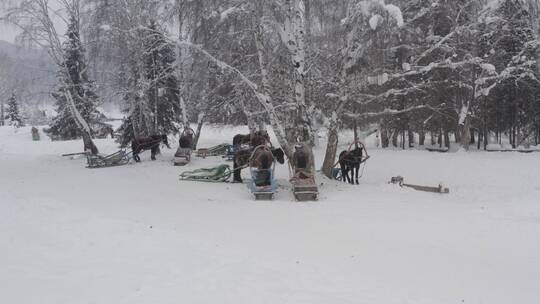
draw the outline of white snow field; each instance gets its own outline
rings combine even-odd
[[[85,159],[62,158],[59,154],[80,151],[82,142],[50,142],[42,133],[42,142],[32,142],[29,128],[1,127],[0,135],[0,303],[27,304],[134,303],[281,303],[426,303],[540,304],[540,187],[539,174],[540,154],[464,152],[442,154],[419,151],[389,151],[370,149],[371,157],[359,186],[351,186],[319,177],[321,196],[318,202],[296,203],[290,191],[287,166],[279,166],[277,174],[281,186],[275,201],[268,202],[254,201],[244,184],[214,184],[178,181],[181,170],[212,166],[223,161],[217,158],[195,159],[186,168],[173,167],[171,161],[175,145],[152,163],[148,152],[142,155],[143,163],[104,169],[85,169]],[[411,183],[435,185],[442,181],[452,190],[448,195],[419,192],[386,183],[394,175],[402,175]],[[243,129],[208,127],[203,130],[201,147],[226,142]],[[96,141],[103,153],[117,150],[111,139]],[[318,150],[318,163],[322,161],[322,150]]]

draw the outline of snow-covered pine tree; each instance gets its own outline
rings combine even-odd
[[[142,87],[142,81],[137,62],[133,59],[131,63],[132,70],[128,79],[127,84],[129,89],[123,98],[126,105],[125,112],[127,113],[123,123],[117,131],[120,135],[118,142],[123,147],[127,146],[134,138],[144,136],[150,135],[148,131],[147,115],[146,114],[147,110]]]
[[[12,94],[8,101],[8,105],[5,118],[8,120],[9,125],[17,127],[20,127],[24,125],[23,120],[20,113],[19,108],[18,102],[15,93],[12,93]]]
[[[156,22],[152,20],[149,25],[143,42],[144,46],[144,59],[146,79],[148,85],[145,94],[148,101],[151,112],[152,123],[150,127],[153,134],[170,134],[178,131],[176,113],[176,109],[179,105],[179,98],[178,81],[175,75],[174,65],[176,60],[175,46],[167,40],[162,29],[157,26]]]
[[[128,105],[126,110],[127,116],[119,130],[121,134],[119,141],[122,145],[127,145],[134,137],[158,134],[171,134],[179,131],[177,113],[180,109],[179,89],[174,67],[176,60],[175,46],[168,41],[162,29],[158,27],[155,21],[150,21],[149,25],[140,31],[138,36],[143,47],[134,51],[133,58],[140,58],[140,62],[131,61],[130,65],[132,66],[131,76],[128,81],[130,89],[124,98]]]
[[[485,57],[491,62],[496,75],[486,81],[483,90],[479,92],[488,100],[484,110],[489,112],[492,119],[496,119],[496,131],[498,138],[503,133],[507,133],[509,137],[509,142],[515,149],[521,142],[521,138],[534,132],[535,124],[537,120],[537,108],[533,102],[540,86],[538,78],[535,59],[537,46],[535,39],[533,25],[531,21],[530,13],[520,1],[514,0],[505,0],[500,2],[498,7],[493,11],[488,23],[486,20],[486,40],[487,48]]]
[[[69,23],[67,33],[67,40],[63,43],[64,61],[59,73],[61,76],[59,86],[51,95],[56,99],[57,115],[54,119],[48,132],[54,137],[63,140],[77,139],[83,135],[68,101],[66,92],[69,91],[77,109],[84,120],[89,123],[93,122],[99,119],[100,114],[97,108],[99,99],[95,91],[95,87],[94,82],[89,79],[85,54],[85,50],[80,39],[79,28],[79,23],[77,19],[72,17]],[[66,79],[65,70],[67,70],[70,78]]]

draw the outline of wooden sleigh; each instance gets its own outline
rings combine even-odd
[[[185,166],[190,162],[192,153],[192,147],[194,131],[190,128],[186,128],[183,132],[180,137],[180,143],[179,147],[176,152],[173,160],[174,166]]]
[[[192,149],[190,148],[183,148],[179,147],[174,156],[174,160],[173,161],[175,166],[183,166],[187,165],[190,161],[191,159]]]
[[[310,172],[298,170],[294,176],[290,180],[292,187],[292,191],[296,201],[314,201],[318,199],[319,191],[315,179],[314,175]]]
[[[313,155],[310,148],[306,144],[300,143],[295,146],[295,152],[290,163],[293,173],[293,175],[290,180],[292,187],[292,191],[296,201],[314,201],[318,199],[319,193],[314,174],[310,167],[310,163],[313,159]]]

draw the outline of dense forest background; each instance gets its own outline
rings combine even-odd
[[[295,141],[316,143],[318,134],[328,135],[327,166],[334,160],[339,129],[357,127],[367,132],[380,131],[382,146],[405,148],[426,145],[447,147],[454,144],[465,149],[482,149],[492,143],[516,146],[540,143],[540,0],[366,0],[362,1],[342,0],[162,0],[85,0],[32,1],[4,1],[3,20],[21,28],[20,43],[46,49],[55,68],[56,83],[51,92],[58,113],[51,123],[57,136],[64,138],[92,137],[103,116],[100,110],[104,105],[117,104],[124,116],[119,142],[124,143],[137,136],[161,133],[176,134],[190,123],[199,123],[199,131],[204,123],[247,124],[253,129],[269,124],[288,155]],[[12,82],[3,81],[4,100],[12,97]],[[0,79],[12,79],[14,70],[0,67]],[[66,33],[57,32],[59,19],[66,24]]]

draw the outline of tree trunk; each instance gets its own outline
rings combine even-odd
[[[414,148],[415,141],[415,137],[414,132],[412,132],[409,128],[408,133],[408,144],[409,148]]]
[[[490,141],[490,133],[488,129],[486,128],[484,131],[484,138],[483,136],[484,141],[483,142],[484,150],[487,150],[487,145],[489,145]]]
[[[465,150],[469,150],[469,149],[471,142],[471,136],[470,121],[470,117],[466,117],[464,122],[460,127],[459,133],[461,134],[461,138],[460,141],[461,145]]]
[[[483,134],[483,130],[479,130],[478,135],[477,146],[477,150],[480,150],[481,149],[481,145]]]
[[[324,175],[331,179],[333,178],[332,171],[336,161],[335,159],[337,154],[338,140],[339,140],[338,133],[338,122],[333,118],[328,130],[328,139],[325,156],[323,163],[322,171]]]
[[[87,152],[87,151],[93,154],[93,155],[97,155],[99,153],[98,149],[94,143],[91,138],[87,133],[83,132],[82,135],[83,139],[84,151]]]
[[[5,122],[4,106],[4,102],[2,100],[0,103],[0,126],[4,126]]]
[[[358,121],[354,120],[353,128],[354,138],[355,143],[357,143],[359,140],[358,129],[357,122]]]
[[[264,54],[264,50],[262,26],[260,23],[261,14],[260,7],[257,6],[257,10],[253,19],[254,39],[258,57],[259,69],[260,69],[263,94],[259,92],[255,92],[256,96],[268,114],[269,120],[278,141],[284,152],[289,159],[292,159],[293,153],[292,149],[287,139],[286,133],[272,102],[270,95],[271,90],[270,89],[269,75]]]
[[[515,149],[517,148],[517,128],[518,127],[514,126],[512,128],[512,148]]]
[[[392,145],[396,148],[400,147],[399,146],[398,142],[399,132],[396,130],[394,130],[392,134]]]
[[[335,109],[332,113],[328,129],[328,139],[322,171],[328,178],[332,179],[332,171],[334,166],[337,153],[337,149],[339,138],[338,132],[339,126],[339,114],[348,101],[344,90],[341,93],[341,97]]]
[[[184,98],[181,96],[180,95],[179,101],[179,105],[182,113],[181,120],[182,123],[184,127],[188,127],[190,125],[189,122],[187,114],[187,107]]]
[[[540,123],[537,123],[536,128],[535,144],[536,145],[538,145],[540,141]]]
[[[388,130],[385,128],[381,128],[381,144],[382,148],[388,148],[390,140],[389,142]]]
[[[76,107],[70,91],[69,89],[64,91],[64,94],[68,102],[68,105],[75,121],[79,127],[83,138],[84,151],[89,151],[96,156],[99,152],[97,147],[94,143],[92,139],[92,133],[91,129],[86,121],[82,116]],[[71,83],[69,80],[65,83]]]
[[[422,130],[424,129],[420,130],[419,137],[419,145],[421,146],[425,146],[425,139],[426,135],[424,130]]]
[[[305,17],[304,4],[302,0],[287,0],[288,8],[287,16],[285,20],[284,29],[281,30],[280,34],[283,44],[286,46],[290,53],[295,84],[294,89],[294,98],[296,102],[297,112],[296,125],[299,130],[299,134],[303,137],[302,141],[308,141],[312,146],[314,142],[314,137],[312,127],[312,119],[306,103],[306,90],[305,81],[306,75],[305,22]]]
[[[202,129],[203,126],[205,121],[206,115],[206,113],[202,112],[200,112],[198,118],[198,123],[193,142],[192,147],[193,150],[196,150],[198,145],[198,141],[199,141]]]

